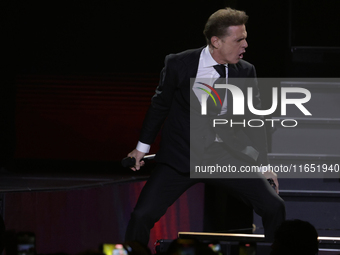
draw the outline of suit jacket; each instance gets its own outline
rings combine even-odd
[[[200,112],[201,107],[199,101],[193,93],[190,78],[195,78],[197,73],[200,55],[203,48],[200,48],[166,56],[165,61],[165,65],[161,73],[159,84],[143,123],[140,137],[140,141],[147,144],[152,144],[163,124],[161,144],[157,153],[156,160],[174,167],[177,171],[184,172],[189,172],[190,168],[190,161],[198,166],[203,156],[205,151],[214,141],[217,133],[222,138],[226,152],[254,164],[268,164],[267,159],[266,136],[264,127],[258,128],[236,128],[225,125],[212,128],[212,120],[214,116],[208,115],[202,116]],[[253,79],[239,79],[235,80],[237,86],[245,92],[248,86],[253,87],[253,101],[256,108],[260,107],[260,102],[256,79],[256,74],[254,66],[244,60],[240,60],[237,64],[228,64],[228,83],[230,83],[230,79],[240,77],[249,77]],[[224,118],[228,119],[232,118],[236,120],[229,112]],[[246,112],[246,116],[242,116],[242,118],[251,118],[250,112]],[[255,152],[255,156],[250,152]]]

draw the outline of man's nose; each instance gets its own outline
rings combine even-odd
[[[249,47],[248,46],[247,40],[244,40],[244,44],[243,47],[245,48]]]

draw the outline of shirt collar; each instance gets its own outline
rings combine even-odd
[[[210,53],[209,49],[209,45],[208,45],[203,49],[202,54],[202,66],[206,68],[207,67],[213,67],[214,65],[218,65],[218,64],[213,58]],[[228,64],[223,64],[227,67],[228,67]]]

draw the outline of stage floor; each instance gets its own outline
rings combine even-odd
[[[49,191],[60,190],[79,189],[106,185],[126,182],[143,181],[149,177],[151,169],[151,164],[140,171],[135,172],[129,169],[123,168],[119,162],[72,161],[62,160],[48,160],[26,159],[20,159],[12,162],[0,170],[0,193],[36,191]]]

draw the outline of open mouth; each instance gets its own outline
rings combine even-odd
[[[242,59],[243,57],[243,53],[246,53],[244,52],[243,52],[239,54],[239,58]]]

